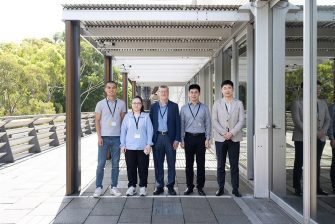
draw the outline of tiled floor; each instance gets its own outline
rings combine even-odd
[[[182,193],[186,188],[184,155],[182,149],[178,150],[176,167],[177,173],[175,189],[180,194],[176,196],[163,195],[153,197],[152,192],[154,188],[154,176],[152,159],[150,163],[148,193],[148,197],[111,197],[107,188],[110,183],[110,164],[107,164],[104,181],[104,187],[105,195],[98,199],[91,197],[95,187],[96,149],[96,136],[92,135],[82,139],[81,159],[82,189],[80,196],[65,197],[65,145],[0,168],[0,223],[140,223],[271,223],[296,223],[275,204],[271,201],[253,198],[250,184],[240,179],[240,191],[244,197],[236,198],[231,196],[230,176],[228,170],[225,195],[219,198],[213,195],[217,189],[216,176],[216,162],[214,154],[208,149],[206,156],[206,184],[204,189],[207,194],[206,198],[198,196],[197,192],[190,196],[184,196]],[[127,188],[127,180],[125,163],[122,155],[120,164],[121,168],[119,182],[119,187],[124,195]]]

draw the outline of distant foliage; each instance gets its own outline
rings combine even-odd
[[[64,33],[56,33],[52,40],[47,38],[39,39],[29,39],[23,40],[20,44],[8,43],[0,43],[0,116],[9,115],[40,114],[61,113],[65,113],[65,50]],[[96,103],[104,97],[103,85],[104,79],[104,73],[103,56],[84,40],[81,40],[80,59],[80,67],[81,107],[82,111],[94,111]],[[119,85],[118,93],[118,97],[122,98],[122,78],[118,69],[113,68],[115,80]],[[130,97],[132,91],[128,91]]]
[[[324,63],[318,65],[317,72],[317,79],[321,82],[322,86],[321,94],[320,98],[325,99],[329,105],[334,102],[334,88],[333,81],[334,83],[333,66],[334,62],[331,60],[329,60]],[[302,90],[300,87],[300,85],[303,80],[303,67],[298,69],[290,72],[286,72],[286,107],[289,111],[290,106],[294,100],[302,96]]]

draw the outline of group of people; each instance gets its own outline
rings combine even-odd
[[[328,107],[326,101],[319,98],[321,93],[321,82],[317,81],[317,146],[317,195],[329,195],[321,188],[320,177],[320,167],[321,159],[325,144],[327,135],[328,135],[332,149],[332,160],[330,174],[333,189],[333,193],[335,193],[335,104]],[[291,109],[292,117],[294,125],[294,128],[292,140],[294,141],[295,149],[295,156],[293,174],[293,186],[295,190],[295,195],[300,196],[302,195],[301,178],[302,180],[303,154],[303,99],[301,98],[293,102]],[[301,83],[301,90],[303,87],[303,83]]]
[[[139,95],[132,99],[132,111],[127,113],[125,102],[116,98],[117,83],[111,81],[107,82],[104,89],[107,97],[97,103],[95,111],[95,118],[98,141],[98,163],[96,173],[96,188],[93,196],[98,197],[102,194],[105,163],[109,151],[111,156],[111,177],[110,194],[118,197],[122,194],[117,187],[118,183],[120,153],[125,153],[128,181],[127,197],[137,194],[136,187],[138,183],[140,196],[147,196],[147,184],[150,153],[153,153],[156,187],[153,194],[158,195],[163,194],[165,185],[170,195],[177,195],[174,188],[176,172],[175,168],[176,158],[176,151],[180,145],[185,150],[187,187],[183,194],[188,195],[194,192],[194,159],[197,164],[197,178],[196,187],[199,195],[207,195],[204,191],[205,179],[205,154],[210,145],[212,126],[215,133],[214,137],[217,159],[217,173],[218,189],[215,195],[219,196],[224,194],[225,176],[225,167],[227,152],[229,159],[231,172],[232,192],[236,197],[241,197],[239,190],[239,170],[238,166],[240,147],[242,136],[241,130],[244,122],[244,110],[242,102],[233,98],[234,85],[232,81],[226,79],[221,85],[222,99],[217,100],[214,104],[211,115],[208,106],[199,101],[200,91],[200,86],[196,84],[190,85],[188,94],[190,101],[181,107],[180,113],[177,104],[169,100],[169,88],[163,85],[158,88],[158,101],[151,105],[149,114],[144,112],[142,99]],[[167,161],[168,169],[167,182],[164,181],[164,166],[165,156]]]

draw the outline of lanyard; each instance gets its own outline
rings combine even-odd
[[[140,120],[141,112],[137,120],[136,119],[135,114],[134,116],[134,112],[133,114],[136,126],[137,131],[138,130],[139,118]]]
[[[161,108],[160,106],[159,110],[160,114],[163,120],[164,120],[164,116],[167,111],[168,107],[167,104],[164,112],[162,115]]]
[[[195,119],[197,116],[200,109],[201,103],[200,103],[197,111],[195,117],[191,109],[190,104],[188,104],[188,106],[193,118]]]
[[[110,112],[112,114],[112,118],[114,118],[115,110],[116,110],[117,100],[115,100],[115,104],[113,112],[112,111],[109,105],[107,98],[106,97],[106,102]]]
[[[227,104],[225,102],[225,106],[228,116],[230,114],[228,110]]]

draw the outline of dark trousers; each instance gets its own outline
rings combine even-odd
[[[301,141],[296,141],[294,142],[295,146],[295,157],[293,173],[293,187],[296,189],[301,190],[302,166],[303,168],[303,142]],[[317,190],[321,190],[320,179],[320,164],[323,151],[325,144],[325,142],[318,140],[317,141]]]
[[[201,134],[196,136],[186,133],[185,136],[184,141],[185,147],[186,169],[186,177],[187,187],[193,189],[194,187],[193,181],[194,177],[194,171],[193,167],[194,163],[194,156],[196,156],[197,170],[197,188],[201,190],[204,186],[205,180],[205,151],[206,153],[205,143],[206,139],[205,134]]]
[[[137,180],[137,171],[138,169],[139,180],[140,178],[139,186],[142,187],[147,187],[148,172],[149,162],[149,155],[146,155],[143,150],[127,150],[125,154],[125,156],[127,168],[128,182],[129,180],[128,187],[132,186],[136,188]]]
[[[229,160],[231,173],[231,180],[232,186],[234,191],[238,190],[239,186],[239,166],[238,164],[239,160],[240,146],[240,142],[234,142],[231,140],[227,140],[229,141],[219,142],[215,142],[216,149],[217,163],[217,176],[218,184],[220,188],[223,188],[225,183],[225,166],[227,154],[228,153]]]
[[[335,148],[332,148],[332,160],[330,172],[330,176],[333,189],[334,191],[335,189]]]
[[[158,135],[157,140],[153,148],[153,154],[155,170],[155,174],[156,184],[158,188],[164,187],[164,164],[165,156],[166,154],[168,169],[168,182],[166,186],[169,187],[174,187],[175,181],[176,172],[175,170],[176,154],[176,150],[174,150],[173,146],[170,141],[168,135]]]

